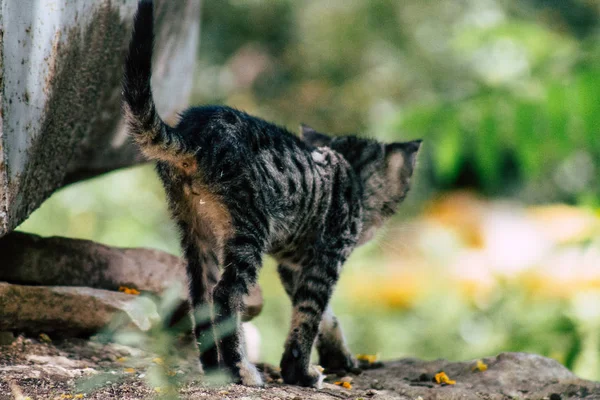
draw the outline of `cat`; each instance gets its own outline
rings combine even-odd
[[[191,108],[183,112],[176,127],[168,126],[156,112],[151,87],[151,73],[153,46],[153,1],[143,0],[139,2],[125,68],[123,83],[124,112],[130,135],[146,157],[157,162],[156,169],[166,191],[170,212],[181,233],[181,244],[190,281],[189,292],[193,309],[212,306],[212,322],[195,328],[201,361],[204,368],[225,367],[237,382],[253,386],[262,386],[261,374],[246,358],[239,317],[243,296],[256,281],[264,254],[277,259],[280,278],[293,306],[291,325],[280,364],[283,381],[289,384],[319,387],[324,376],[309,361],[315,340],[320,364],[324,368],[351,370],[356,367],[356,361],[346,344],[341,328],[328,304],[344,263],[355,248],[371,239],[377,230],[393,214],[408,192],[421,140],[385,144],[374,140],[353,136],[330,136],[303,125],[301,138],[274,124],[229,107],[212,105]],[[209,284],[210,276],[217,267],[223,270],[214,288]],[[233,332],[224,328],[232,320],[236,323]]]

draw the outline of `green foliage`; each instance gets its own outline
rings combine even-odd
[[[123,380],[128,374],[137,373],[144,377],[150,387],[154,388],[161,399],[176,399],[179,388],[184,384],[199,378],[199,370],[198,350],[203,351],[213,346],[215,343],[203,343],[197,347],[190,320],[186,318],[174,326],[169,326],[170,318],[181,302],[181,293],[186,289],[178,285],[173,285],[159,297],[142,295],[130,303],[128,312],[138,314],[152,321],[151,327],[143,332],[131,326],[127,316],[120,314],[115,315],[109,325],[101,332],[96,335],[95,340],[106,343],[111,342],[143,350],[138,356],[122,357],[123,371],[113,371],[83,378],[78,381],[78,391],[88,393],[111,382]],[[202,376],[203,385],[221,385],[231,380],[225,371],[210,371]],[[232,333],[235,328],[235,321],[231,318],[219,325],[218,334],[222,336]],[[193,314],[197,323],[206,322],[210,317],[210,308],[202,307]]]
[[[595,32],[600,11],[585,1],[569,1],[569,7],[537,1],[434,2],[408,1],[264,1],[246,2],[205,2],[205,46],[201,48],[201,83],[209,82],[207,89],[200,86],[195,98],[200,101],[223,101],[288,124],[309,123],[322,130],[339,134],[359,131],[392,140],[425,137],[424,172],[419,178],[435,190],[469,186],[491,195],[513,195],[532,202],[550,201],[587,202],[599,192],[598,165],[600,146],[596,138],[600,124],[600,49]],[[247,70],[258,66],[258,76],[240,85],[239,80],[244,70],[234,62],[242,55]],[[215,86],[205,69],[221,79]]]

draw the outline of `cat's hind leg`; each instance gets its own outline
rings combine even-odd
[[[316,346],[319,357],[319,363],[326,371],[326,373],[333,373],[343,371],[345,372],[358,371],[357,361],[350,351],[347,345],[340,325],[330,306],[324,312],[321,322],[317,339]]]
[[[223,364],[231,373],[235,381],[251,386],[261,386],[263,382],[260,374],[254,365],[246,357],[244,338],[240,318],[243,305],[243,296],[248,293],[248,288],[256,282],[258,271],[261,264],[262,252],[261,242],[255,235],[245,234],[238,232],[235,237],[229,240],[224,249],[224,261],[225,269],[213,292],[213,298],[215,321],[215,330]]]
[[[211,318],[211,285],[209,281],[209,276],[213,270],[218,269],[218,258],[213,249],[203,244],[201,240],[191,234],[191,230],[186,227],[182,227],[183,236],[182,241],[189,282],[189,289],[192,314],[192,319],[194,322],[194,330],[196,341],[200,351],[200,355],[201,367],[205,370],[217,369],[219,361],[217,344],[214,335]]]
[[[283,263],[278,265],[277,270],[282,284],[290,300],[293,300],[293,294],[295,290],[295,282],[297,278],[298,273],[291,267]]]

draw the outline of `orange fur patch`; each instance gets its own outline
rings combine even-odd
[[[175,164],[185,175],[192,176],[198,172],[198,165],[197,161],[195,157],[190,155],[191,156],[184,156],[177,162]]]
[[[231,236],[233,232],[230,213],[226,206],[218,196],[212,192],[208,186],[203,184],[196,178],[192,184],[185,187],[184,190],[188,206],[189,218],[193,235],[197,238],[199,247],[207,250],[212,249],[220,258],[224,244]],[[187,168],[189,170],[197,168],[196,164],[190,163]]]

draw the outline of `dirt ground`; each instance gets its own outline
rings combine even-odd
[[[0,345],[0,400],[15,399],[122,399],[265,399],[269,400],[338,399],[408,399],[417,400],[440,399],[448,400],[461,399],[548,399],[552,400],[575,399],[600,399],[600,383],[579,379],[556,361],[532,354],[518,353],[503,353],[498,356],[463,362],[451,362],[444,360],[427,361],[408,359],[373,364],[360,374],[345,376],[329,374],[322,389],[304,388],[283,384],[276,368],[266,365],[260,365],[267,383],[264,388],[251,388],[228,383],[219,376],[200,376],[189,363],[180,357],[164,359],[135,348],[96,340],[74,339],[55,341],[44,335],[36,339],[21,337],[14,339],[0,336],[0,342],[13,343]],[[447,375],[446,383],[436,381],[436,375],[443,372]]]
[[[92,340],[74,339],[45,342],[41,339],[27,338],[20,336],[12,344],[0,346],[0,400],[11,399],[72,399],[123,399],[177,398],[228,399],[256,398],[267,399],[303,399],[309,396],[316,399],[370,397],[377,395],[377,390],[363,389],[348,389],[326,382],[321,390],[301,388],[283,384],[275,367],[261,364],[267,385],[263,388],[250,388],[239,385],[223,383],[223,377],[213,376],[204,379],[183,359],[167,365],[163,359],[134,348],[111,343],[107,344]],[[327,378],[331,382],[342,378],[334,375]],[[168,389],[173,387],[178,387],[176,396]],[[372,379],[370,384],[377,388],[377,379]],[[355,376],[343,380],[353,380]]]

